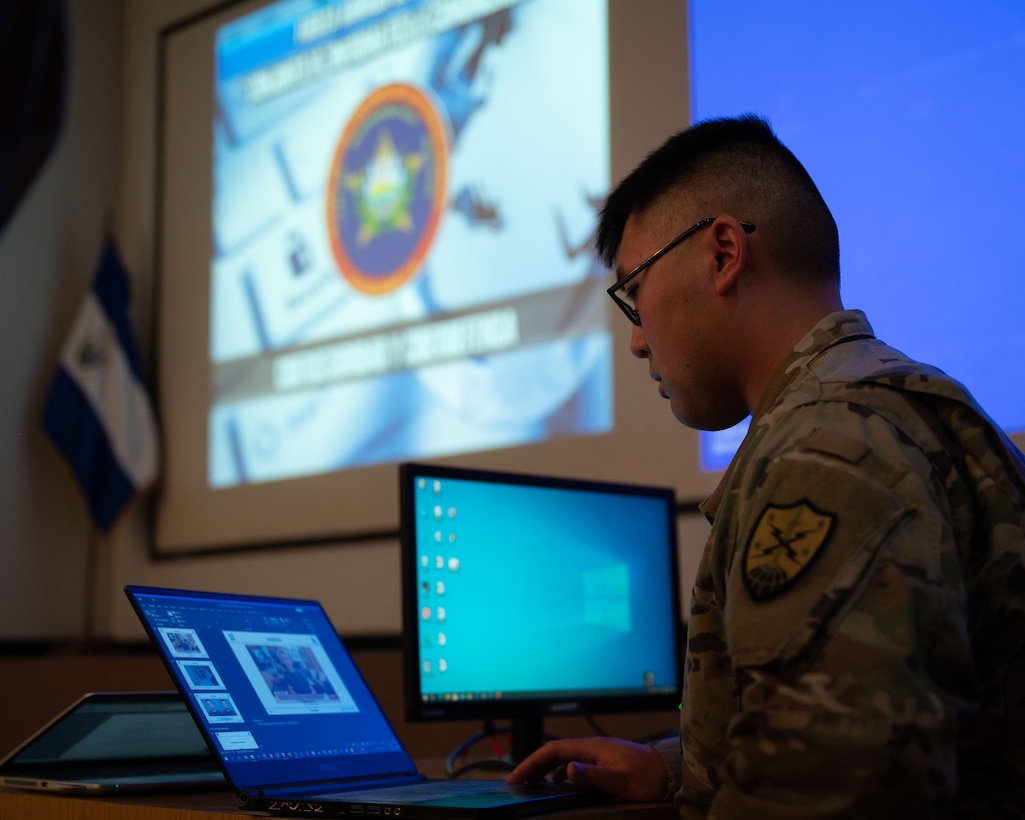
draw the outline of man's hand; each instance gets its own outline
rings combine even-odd
[[[551,741],[521,762],[508,776],[508,783],[517,784],[540,780],[550,773],[551,779],[557,782],[567,780],[579,786],[603,791],[621,799],[640,802],[662,801],[668,789],[669,774],[661,755],[649,746],[612,738],[589,738]]]

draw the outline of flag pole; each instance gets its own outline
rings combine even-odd
[[[106,238],[90,289],[83,301],[62,351],[44,407],[43,427],[71,469],[89,508],[92,526],[87,536],[82,640],[88,643],[97,641],[97,613],[102,543],[105,536],[134,496],[155,483],[159,469],[159,442],[154,413],[145,387],[128,312],[130,281],[111,238]]]
[[[99,557],[99,537],[95,526],[89,526],[88,530],[86,550],[86,564],[84,576],[83,627],[82,641],[86,648],[90,647],[97,642],[95,625],[96,611],[96,587],[99,575],[98,569]]]

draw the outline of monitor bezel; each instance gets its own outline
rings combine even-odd
[[[681,592],[678,571],[677,506],[674,488],[670,487],[603,481],[563,476],[511,472],[437,464],[408,462],[399,465],[401,595],[403,631],[403,682],[405,719],[410,722],[452,721],[482,719],[542,721],[546,717],[669,710],[677,708],[682,680],[683,645],[685,630],[680,607]],[[648,496],[666,500],[668,551],[665,567],[670,579],[673,615],[671,627],[676,684],[672,692],[638,692],[610,695],[568,694],[564,697],[522,698],[507,696],[500,700],[442,701],[422,702],[420,690],[419,630],[420,624],[417,591],[417,553],[414,526],[414,485],[416,478],[423,477],[453,479]]]

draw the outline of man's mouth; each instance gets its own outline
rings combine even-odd
[[[664,383],[661,377],[653,371],[650,373],[650,377],[657,383],[657,388],[659,393],[663,398],[667,398],[664,388]]]

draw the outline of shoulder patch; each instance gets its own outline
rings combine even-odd
[[[837,515],[819,510],[805,498],[795,504],[787,506],[767,505],[759,516],[746,546],[743,564],[743,582],[754,601],[763,601],[778,595],[792,585],[826,547],[834,530]]]

